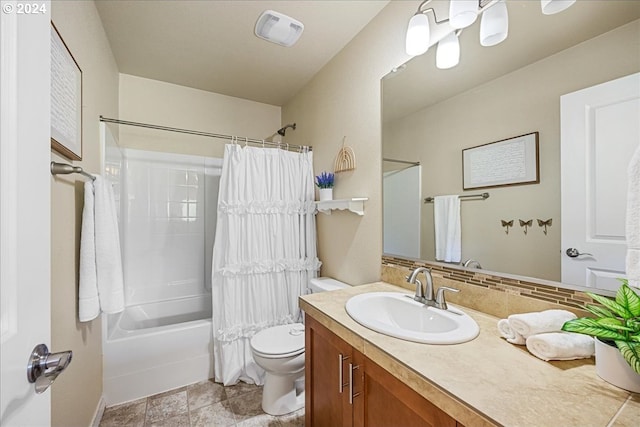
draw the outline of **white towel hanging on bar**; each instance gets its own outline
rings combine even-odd
[[[434,199],[434,218],[435,232],[436,254],[436,260],[447,262],[461,262],[461,233],[460,210],[460,198],[456,195],[448,195],[446,196],[436,196]]]

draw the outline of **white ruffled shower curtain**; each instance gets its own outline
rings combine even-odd
[[[309,279],[316,276],[321,263],[317,259],[312,152],[297,153],[283,150],[229,144],[225,149],[218,203],[218,214],[213,255],[212,278],[214,367],[215,381],[228,385],[242,381],[263,385],[264,371],[253,362],[249,340],[253,335],[266,327],[300,321],[302,316],[298,306],[298,297],[306,292]]]

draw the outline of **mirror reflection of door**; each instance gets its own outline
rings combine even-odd
[[[383,175],[384,209],[383,207],[384,253],[394,254],[412,258],[420,258],[420,215],[421,209],[420,166],[408,166],[406,164],[398,169],[386,171]]]
[[[571,93],[561,97],[562,226],[562,282],[596,289],[615,290],[620,286],[617,278],[624,277],[626,248],[625,227],[627,192],[627,166],[640,141],[640,72],[628,76]],[[576,249],[569,256],[566,252],[569,248]]]

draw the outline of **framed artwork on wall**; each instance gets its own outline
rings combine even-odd
[[[70,160],[82,160],[82,71],[52,21],[51,26],[51,148]]]
[[[533,184],[540,182],[539,169],[539,132],[534,132],[462,150],[463,172],[463,190],[516,185]]]

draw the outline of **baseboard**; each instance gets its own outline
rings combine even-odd
[[[100,422],[103,416],[106,406],[106,402],[103,395],[101,397],[98,403],[98,406],[94,415],[91,425],[91,427],[99,427]]]

